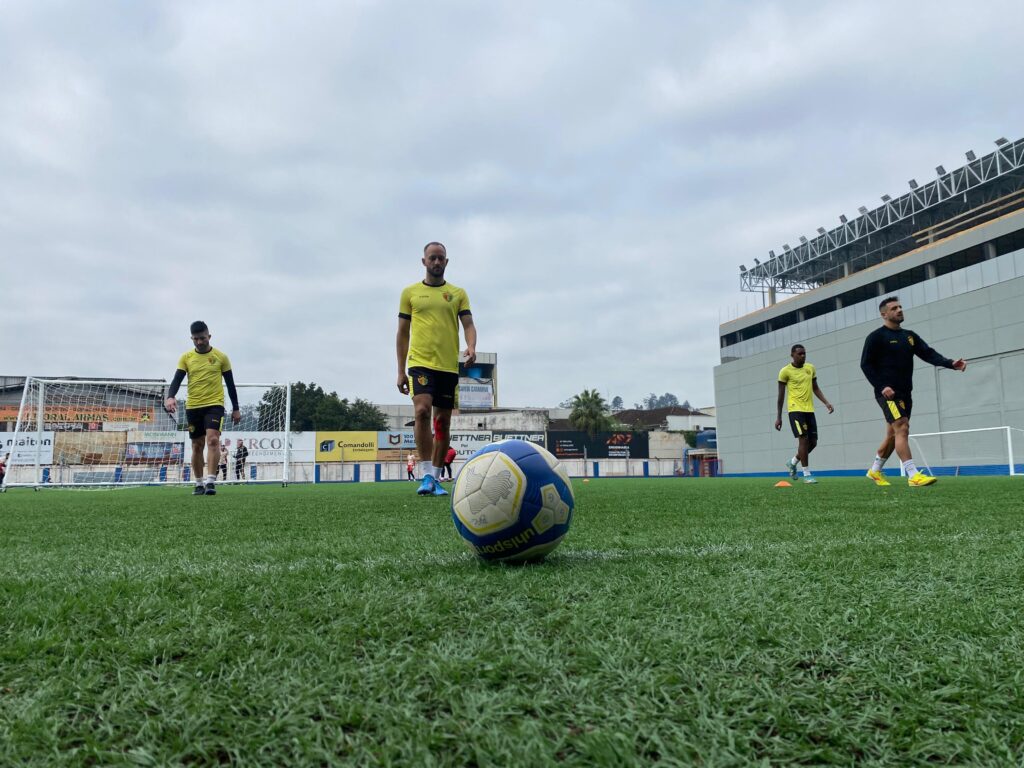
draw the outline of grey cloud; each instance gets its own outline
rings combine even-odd
[[[451,281],[470,290],[483,350],[499,352],[502,402],[546,406],[591,385],[633,403],[648,391],[671,391],[696,403],[710,403],[722,308],[758,306],[761,297],[738,294],[738,266],[905,185],[1022,124],[1014,93],[1020,17],[1014,2],[994,2],[984,14],[945,1],[925,13],[892,3],[693,4],[407,3],[24,3],[4,4],[0,31],[5,77],[0,83],[0,251],[5,255],[6,317],[5,372],[59,372],[117,376],[169,376],[194,318],[205,318],[243,379],[314,379],[346,395],[395,402],[394,337],[399,290],[421,277],[420,248],[436,238],[449,245]],[[123,357],[96,354],[113,343],[131,351]]]

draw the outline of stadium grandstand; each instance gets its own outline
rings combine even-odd
[[[950,170],[938,165],[935,179],[922,184],[910,179],[908,192],[895,198],[883,194],[878,208],[861,207],[856,217],[839,216],[839,227],[818,227],[816,235],[768,252],[768,259],[739,266],[741,290],[763,293],[765,308],[720,325],[720,364],[714,369],[719,449],[728,474],[780,472],[794,445],[788,430],[774,430],[778,371],[790,361],[790,346],[804,344],[823,391],[838,408],[830,417],[818,406],[819,444],[812,458],[815,471],[864,472],[882,437],[883,421],[858,364],[865,335],[881,324],[877,306],[882,297],[898,294],[905,309],[906,324],[946,357],[969,359],[966,375],[918,363],[915,378],[912,446],[938,474],[950,472],[1020,471],[1024,445],[1024,308],[1024,140],[998,139],[993,152],[979,157],[970,150],[964,166]]]

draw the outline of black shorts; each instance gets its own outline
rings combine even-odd
[[[813,412],[799,412],[789,411],[789,420],[794,437],[800,438],[805,435],[817,440],[818,433],[817,428],[816,417]]]
[[[432,406],[447,410],[453,410],[457,404],[457,393],[459,377],[457,373],[437,371],[421,367],[408,368],[410,392],[412,396],[427,394],[432,396]]]
[[[886,422],[890,424],[901,418],[909,418],[912,410],[912,400],[910,396],[904,396],[897,392],[891,401],[880,396],[876,397],[876,401],[879,405],[884,415]]]
[[[213,405],[192,409],[186,409],[186,414],[190,438],[194,440],[206,437],[207,430],[212,430],[222,431],[225,412],[225,407],[221,405]]]

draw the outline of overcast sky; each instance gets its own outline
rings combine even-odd
[[[448,280],[468,290],[479,332],[478,350],[498,353],[500,404],[549,407],[587,387],[632,404],[651,391],[711,405],[720,321],[760,306],[761,296],[740,293],[738,266],[879,201],[880,194],[903,194],[908,179],[931,180],[935,165],[962,166],[966,149],[988,154],[995,138],[1023,135],[1024,3],[1006,2],[569,2],[135,2],[4,0],[0,4],[0,248],[3,309],[0,373],[170,378],[194,319],[205,319],[241,381],[313,380],[343,396],[396,404],[395,334],[400,290],[423,277],[422,245],[438,239],[449,247]]]

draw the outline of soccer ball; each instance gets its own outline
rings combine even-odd
[[[470,550],[486,561],[523,562],[540,560],[557,546],[569,530],[574,506],[574,496],[567,472],[557,459],[544,448],[526,441],[510,439],[493,443],[474,453],[459,471],[451,497],[452,517],[457,530]]]

